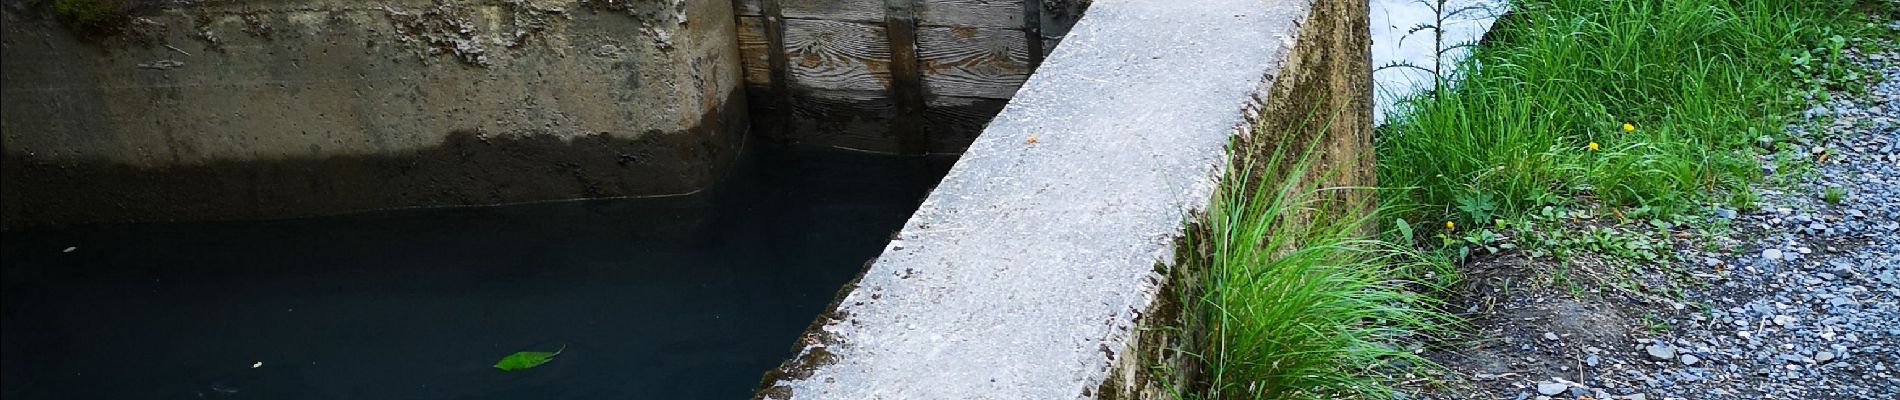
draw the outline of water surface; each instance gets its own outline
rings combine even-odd
[[[0,393],[7,399],[522,399],[748,398],[763,373],[788,357],[794,340],[910,214],[947,167],[906,159],[832,153],[767,151],[748,157],[714,190],[682,198],[552,203],[503,207],[397,211],[283,221],[81,227],[6,233],[0,248],[0,271],[4,271],[4,327],[0,331]],[[566,348],[552,363],[522,372],[501,372],[490,366],[502,356],[522,350],[551,351]]]

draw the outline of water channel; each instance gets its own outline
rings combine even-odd
[[[668,198],[565,202],[479,208],[390,211],[279,221],[69,227],[6,233],[0,253],[4,274],[4,320],[0,392],[7,399],[490,399],[747,398],[764,372],[788,357],[795,339],[890,238],[948,167],[948,163],[835,152],[764,150],[743,158],[722,183],[696,195]],[[499,358],[518,351],[562,350],[554,360],[537,368],[506,373],[493,367]]]

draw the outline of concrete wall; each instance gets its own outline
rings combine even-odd
[[[986,128],[880,256],[795,345],[796,356],[765,377],[759,399],[1095,399],[1168,398],[1170,385],[1194,385],[1197,323],[1183,307],[1197,289],[1190,259],[1207,250],[1192,245],[1219,183],[1235,175],[1235,160],[1315,147],[1320,161],[1313,175],[1289,176],[1286,171],[1255,171],[1263,179],[1301,179],[1313,185],[1372,185],[1373,177],[1367,2],[1320,0],[1099,0]],[[1369,191],[1338,191],[1329,206],[1364,210],[1372,205]]]
[[[6,227],[60,223],[226,219],[294,216],[391,207],[488,204],[555,199],[680,194],[707,186],[736,151],[747,127],[730,0],[615,1],[611,0],[211,0],[137,8],[109,32],[79,34],[54,16],[48,1],[0,0],[0,159],[4,160],[0,209]]]

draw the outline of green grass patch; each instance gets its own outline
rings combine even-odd
[[[1381,202],[1405,211],[1399,215],[1417,221],[1453,221],[1473,227],[1491,225],[1493,218],[1518,216],[1547,205],[1589,205],[1616,208],[1642,208],[1660,216],[1683,212],[1711,200],[1745,203],[1752,199],[1747,187],[1761,178],[1757,154],[1773,154],[1788,147],[1782,131],[1792,115],[1825,90],[1863,87],[1871,76],[1842,65],[1840,58],[1848,39],[1877,28],[1861,21],[1853,0],[1524,0],[1514,4],[1519,17],[1495,28],[1492,41],[1476,49],[1448,90],[1411,98],[1377,139],[1380,183],[1406,189],[1387,191]]]
[[[1340,215],[1323,190],[1369,190],[1365,189],[1312,189],[1295,179],[1249,179],[1244,174],[1229,182],[1258,182],[1228,185],[1209,210],[1207,256],[1203,261],[1202,292],[1188,303],[1207,329],[1200,355],[1205,367],[1200,385],[1187,398],[1230,399],[1324,399],[1344,397],[1390,398],[1387,376],[1431,365],[1400,344],[1442,330],[1452,318],[1437,311],[1431,292],[1452,276],[1446,262],[1431,262],[1408,247],[1368,239],[1363,229],[1373,216]],[[1294,176],[1305,176],[1311,164],[1304,162],[1283,170],[1275,159],[1260,168],[1238,168],[1242,171],[1287,171]]]
[[[1240,164],[1210,209],[1204,235],[1189,246],[1206,254],[1190,257],[1199,289],[1184,300],[1198,340],[1193,349],[1203,368],[1182,397],[1216,399],[1392,398],[1392,379],[1432,365],[1406,346],[1450,331],[1457,319],[1439,310],[1437,296],[1457,283],[1452,262],[1477,253],[1523,250],[1536,257],[1585,252],[1638,262],[1659,262],[1676,255],[1677,227],[1700,220],[1689,216],[1712,204],[1751,210],[1759,197],[1748,188],[1762,180],[1761,158],[1774,157],[1779,174],[1798,174],[1807,162],[1783,132],[1792,115],[1825,93],[1865,86],[1873,76],[1845,64],[1842,58],[1852,41],[1885,29],[1862,21],[1868,5],[1847,0],[1526,0],[1515,2],[1518,18],[1501,26],[1439,91],[1409,99],[1376,139],[1379,183],[1380,210],[1365,216],[1342,210],[1331,190],[1371,190],[1364,188],[1312,189],[1326,174],[1315,177],[1307,160],[1256,160],[1266,165]],[[1585,289],[1560,268],[1549,277],[1577,293]],[[1366,237],[1364,227],[1385,221],[1384,241]],[[1607,281],[1627,288],[1639,286],[1625,279]]]

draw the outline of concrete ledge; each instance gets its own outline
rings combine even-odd
[[[1192,292],[1177,261],[1187,227],[1209,203],[1232,158],[1259,152],[1283,152],[1322,140],[1322,164],[1354,171],[1338,183],[1370,183],[1370,90],[1365,2],[1312,0],[1099,0],[970,148],[882,254],[797,344],[797,355],[765,378],[757,397],[771,399],[1022,399],[1167,397],[1163,383],[1193,384],[1193,370],[1180,351],[1193,347],[1192,335],[1160,327],[1185,327],[1177,295]],[[1149,373],[1165,363],[1180,375],[1161,378]],[[1369,199],[1341,199],[1347,206],[1365,206]]]

